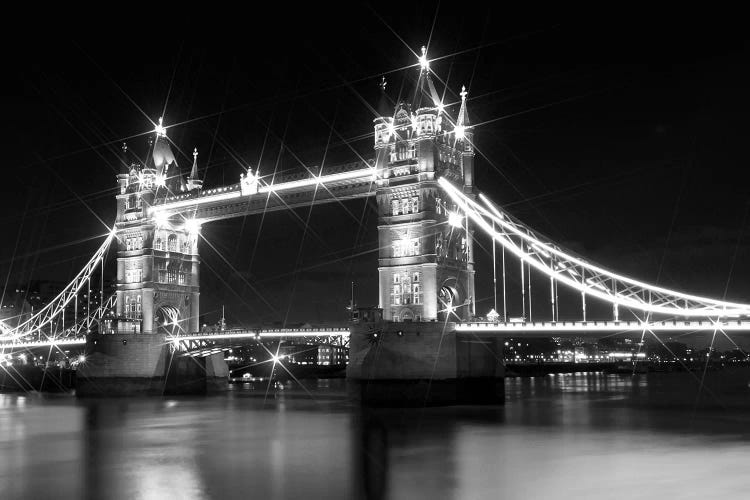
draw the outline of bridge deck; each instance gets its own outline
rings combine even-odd
[[[715,331],[734,332],[750,332],[750,321],[742,320],[713,321],[705,320],[672,320],[668,321],[587,321],[529,322],[510,322],[502,323],[480,322],[458,323],[455,331],[482,333],[493,333],[509,335],[534,335],[539,337],[565,335],[590,335],[604,333],[627,333],[649,331],[657,333],[662,332],[711,332]]]
[[[272,184],[258,184],[256,188],[243,192],[243,187],[241,183],[198,192],[191,192],[167,198],[164,204],[155,206],[151,209],[169,214],[189,213],[195,218],[205,222],[239,216],[256,214],[318,204],[337,202],[352,199],[368,197],[375,195],[375,169],[363,162],[359,162],[326,169],[319,177],[308,174],[285,177]]]

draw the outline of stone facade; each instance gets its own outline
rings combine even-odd
[[[441,125],[444,118],[438,107],[422,107],[412,113],[411,106],[401,103],[392,117],[380,117],[375,120],[375,158],[379,175],[376,194],[379,213],[379,307],[383,309],[385,319],[393,321],[424,321],[452,319],[470,319],[475,313],[473,246],[472,230],[439,186],[438,177],[445,177],[463,187],[465,192],[471,193],[473,173],[473,146],[465,137],[458,139]]]
[[[151,140],[145,166],[131,158],[124,147],[123,172],[118,176],[119,190],[117,197],[117,278],[116,282],[118,333],[190,333],[199,331],[199,267],[198,242],[201,228],[182,216],[160,217],[158,209],[167,197],[191,188],[200,190],[200,184],[184,182],[165,135],[157,131],[156,137]]]

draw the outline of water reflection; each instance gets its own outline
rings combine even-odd
[[[704,389],[688,374],[624,376],[580,373],[506,380],[508,404],[504,407],[459,407],[363,410],[348,401],[341,380],[307,381],[305,390],[292,383],[265,393],[266,385],[233,387],[228,395],[204,398],[77,400],[72,397],[0,394],[0,498],[268,498],[393,499],[410,498],[595,498],[608,497],[649,498],[668,494],[686,497],[734,496],[750,487],[744,466],[750,455],[750,371],[724,371],[711,374]]]

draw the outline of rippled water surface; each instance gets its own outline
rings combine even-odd
[[[708,374],[706,389],[700,390],[696,377],[688,373],[623,376],[586,373],[506,380],[507,406],[362,410],[347,399],[343,381],[309,381],[272,390],[265,399],[263,388],[237,385],[226,395],[208,397],[92,400],[77,400],[71,396],[0,394],[0,498],[166,499],[171,498],[345,499],[358,498],[430,499],[531,498],[750,498],[750,369],[728,369]]]

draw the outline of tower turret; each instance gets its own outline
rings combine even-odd
[[[462,164],[464,180],[464,190],[467,192],[473,192],[474,163],[473,165],[474,156],[473,134],[466,103],[467,92],[465,86],[462,86],[461,94],[461,106],[455,128],[454,129],[456,139],[462,155]]]
[[[131,169],[127,144],[124,141],[121,148],[122,153],[120,155],[120,163],[121,163],[117,179],[121,194],[124,194],[127,189],[129,183],[130,169]]]
[[[202,180],[198,176],[197,161],[198,153],[197,148],[194,148],[193,157],[194,159],[190,175],[187,182],[187,187],[188,191],[196,189],[200,190],[202,187]]]
[[[380,88],[378,106],[377,111],[379,116],[374,119],[374,145],[376,157],[376,169],[381,172],[387,164],[389,153],[389,144],[394,137],[394,125],[393,110],[389,103],[386,91],[387,82],[384,75],[379,85]]]

